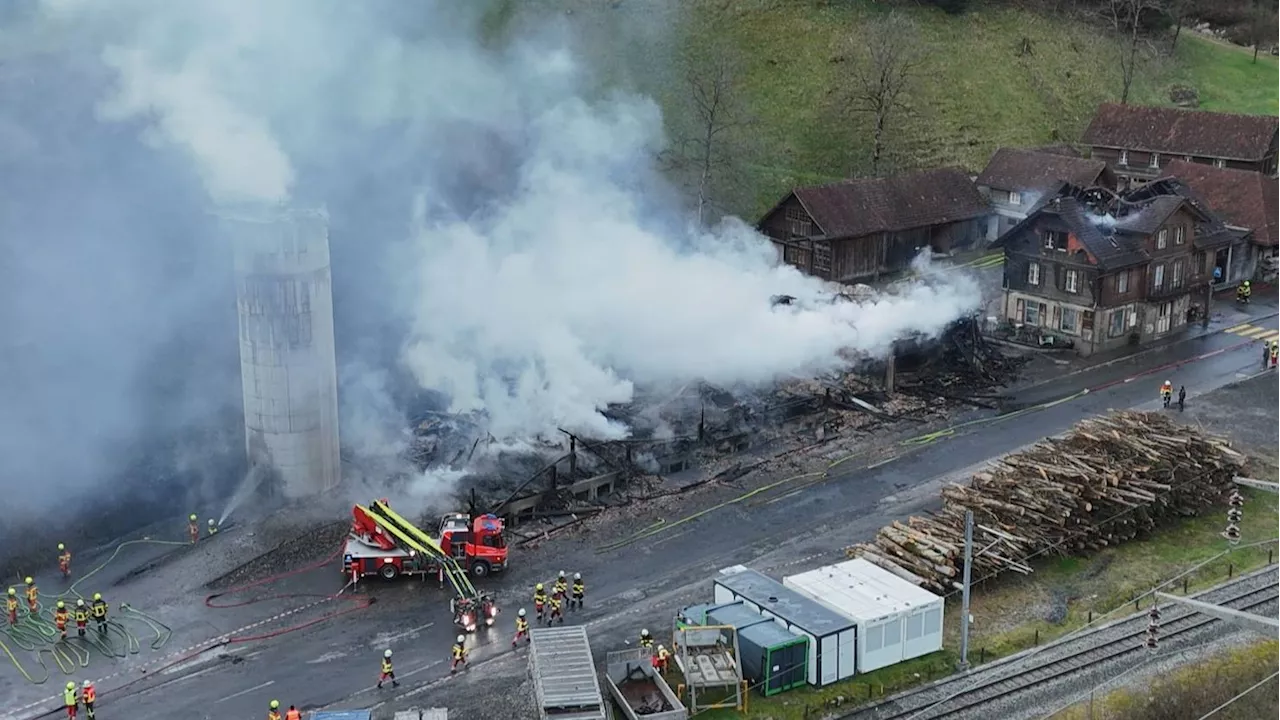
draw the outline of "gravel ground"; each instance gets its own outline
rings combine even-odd
[[[1280,393],[1280,375],[1273,371],[1220,389],[1190,401],[1180,418],[1186,422],[1200,425],[1212,432],[1226,435],[1241,446],[1266,457],[1276,457],[1280,424],[1280,406],[1276,401]],[[1270,399],[1270,402],[1259,402],[1260,398]]]

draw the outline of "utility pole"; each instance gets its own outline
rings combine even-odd
[[[971,570],[973,555],[973,529],[974,519],[972,510],[966,510],[965,517],[965,536],[962,599],[961,637],[959,670],[964,671],[970,667],[967,658],[968,648],[970,611]]]

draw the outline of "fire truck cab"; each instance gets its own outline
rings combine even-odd
[[[508,551],[504,533],[504,523],[498,516],[490,514],[481,515],[472,520],[465,513],[450,513],[442,518],[439,529],[439,545],[474,577],[484,577],[493,572],[500,572],[506,568]]]

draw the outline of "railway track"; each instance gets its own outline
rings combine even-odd
[[[1147,624],[1146,614],[1141,614],[1062,643],[1064,647],[1083,642],[1087,646],[1062,655],[1051,646],[1043,647],[1044,658],[1037,663],[1035,655],[1024,660],[1034,664],[1017,667],[1012,664],[1002,673],[1000,668],[990,668],[991,677],[967,675],[842,716],[847,720],[938,720],[961,717],[984,706],[1006,701],[1090,669],[1149,652],[1144,643]],[[1277,601],[1277,589],[1280,585],[1273,577],[1266,578],[1262,586],[1255,586],[1261,575],[1250,575],[1240,579],[1236,584],[1254,584],[1251,588],[1237,589],[1227,585],[1204,593],[1200,597],[1214,595],[1216,602],[1238,610],[1248,611]],[[1189,635],[1218,620],[1173,605],[1162,612],[1159,636],[1161,644]],[[1121,633],[1114,638],[1090,644],[1088,639]]]

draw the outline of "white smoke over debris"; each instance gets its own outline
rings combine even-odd
[[[628,430],[601,414],[608,405],[630,401],[637,385],[702,378],[717,384],[767,383],[780,375],[835,368],[844,349],[882,354],[894,339],[911,333],[935,333],[979,302],[977,285],[962,276],[937,277],[869,303],[825,303],[821,284],[777,263],[770,243],[737,220],[708,231],[691,231],[652,161],[663,144],[662,116],[652,100],[597,85],[558,15],[497,40],[486,28],[492,3],[310,0],[45,0],[40,23],[52,23],[83,47],[92,47],[111,80],[95,90],[96,121],[126,130],[146,143],[127,152],[181,157],[199,177],[209,202],[321,202],[329,207],[345,451],[363,456],[401,453],[411,408],[427,390],[443,393],[453,411],[480,411],[499,442],[555,436],[557,426],[595,437],[622,437]],[[771,295],[795,295],[796,306],[772,308]],[[430,485],[450,484],[456,476],[437,472]],[[141,211],[130,220],[145,228]]]

